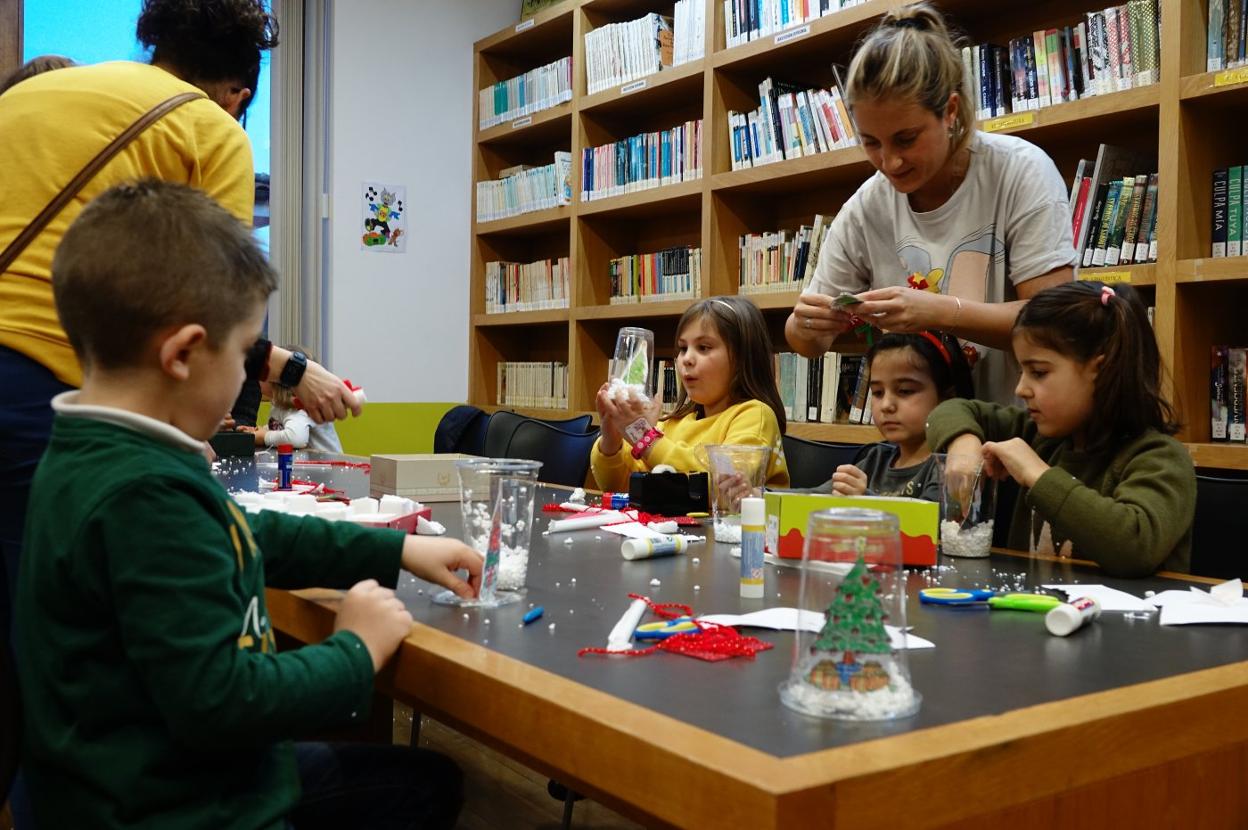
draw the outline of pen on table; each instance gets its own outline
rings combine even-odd
[[[536,606],[528,611],[523,615],[522,622],[526,625],[531,623],[542,617],[545,609],[541,606]]]

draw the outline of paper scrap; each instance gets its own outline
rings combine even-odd
[[[1242,583],[1236,578],[1212,587],[1208,593],[1192,585],[1188,590],[1168,590],[1151,597],[1151,602],[1161,609],[1159,623],[1163,625],[1177,625],[1211,623],[1216,624],[1248,624],[1248,599],[1244,598]]]
[[[630,538],[645,539],[666,539],[670,535],[659,532],[637,521],[602,526],[600,529],[614,534]]]
[[[1094,598],[1101,607],[1101,611],[1151,611],[1153,607],[1152,602],[1123,591],[1098,584],[1045,584],[1044,588],[1065,593],[1068,600],[1086,597]]]
[[[799,623],[803,630],[813,633],[818,633],[824,625],[825,617],[824,613],[813,611],[802,611],[789,607],[775,607],[741,615],[725,614],[704,615],[698,618],[701,621],[741,627],[766,628],[776,630],[798,630]],[[885,625],[890,637],[890,643],[893,648],[921,649],[934,648],[934,643],[907,632],[903,639],[901,628]]]

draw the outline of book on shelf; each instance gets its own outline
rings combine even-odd
[[[652,188],[702,178],[701,134],[703,122],[699,119],[669,129],[645,133],[600,146],[584,148],[582,160],[582,201],[607,198]]]
[[[570,267],[568,256],[529,263],[494,261],[485,263],[485,310],[488,314],[549,309],[568,308]]]
[[[1080,268],[1156,261],[1157,179],[1156,157],[1112,145],[1100,144],[1095,161],[1080,159],[1070,190],[1072,231]]]
[[[790,352],[782,352],[775,355],[775,377],[786,419],[793,423],[838,423],[871,424],[870,408],[866,404],[869,383],[864,356],[830,352],[815,358],[809,358]]]
[[[1126,4],[1086,13],[1083,19],[1011,38],[1005,44],[983,43],[963,47],[961,56],[975,102],[977,118],[983,120],[1159,82],[1160,59],[1159,12],[1155,0],[1131,0]]]
[[[572,99],[572,58],[568,56],[510,79],[492,84],[479,91],[479,126],[482,130],[554,107]]]
[[[1248,217],[1248,202],[1245,198],[1245,189],[1248,185],[1248,166],[1238,165],[1232,167],[1215,170],[1213,174],[1212,197],[1211,257],[1239,256],[1248,254],[1248,234],[1244,228]]]
[[[1208,0],[1207,17],[1207,71],[1215,71],[1248,65],[1248,4],[1241,0]]]
[[[498,362],[496,372],[497,376],[496,399],[499,405],[539,408],[566,409],[568,404],[568,368],[566,362],[556,361]]]
[[[760,107],[748,113],[728,111],[728,124],[733,170],[762,165],[856,145],[857,139],[841,92],[835,84],[830,89],[808,88],[767,77],[759,86]]]
[[[726,45],[730,47],[775,35],[781,35],[785,31],[849,7],[860,5],[867,0],[723,0],[723,5]]]
[[[705,53],[705,0],[676,0],[673,12],[673,65],[675,66],[701,59]]]
[[[1226,352],[1227,357],[1226,392],[1227,420],[1226,441],[1244,443],[1246,438],[1246,421],[1248,421],[1248,404],[1246,384],[1248,383],[1245,373],[1248,362],[1248,349],[1240,347],[1227,347]]]
[[[701,296],[702,264],[701,248],[696,246],[677,246],[653,253],[633,255],[611,259],[608,264],[611,292],[609,305],[697,298]]]
[[[655,376],[657,380],[657,387],[662,393],[662,402],[661,411],[662,415],[668,415],[675,410],[677,401],[683,388],[676,366],[667,360],[659,359],[655,365]]]
[[[813,276],[819,248],[831,222],[831,218],[817,213],[812,225],[801,225],[796,232],[784,230],[767,233],[739,235],[739,269],[738,294],[765,294],[801,290]]]
[[[589,94],[642,79],[673,65],[673,39],[672,20],[654,12],[634,20],[604,24],[584,35],[587,84]]]
[[[532,167],[521,165],[504,170],[498,179],[478,182],[476,186],[476,214],[478,222],[492,221],[571,203],[571,153],[566,151],[555,151],[554,162],[548,165]]]
[[[1228,434],[1229,418],[1229,348],[1224,345],[1213,345],[1211,350],[1210,396],[1211,408],[1211,441],[1220,442],[1229,440]]]
[[[1212,197],[1211,256],[1217,258],[1225,257],[1228,234],[1227,222],[1228,188],[1228,180],[1229,172],[1226,168],[1215,170],[1213,174]]]

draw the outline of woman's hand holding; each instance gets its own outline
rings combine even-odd
[[[793,312],[796,334],[804,339],[817,340],[824,338],[835,339],[851,327],[851,314],[835,304],[834,299],[826,295],[816,294],[802,294],[798,299]]]
[[[906,332],[917,332],[929,329],[951,330],[954,326],[959,306],[957,299],[951,296],[899,286],[873,289],[858,296],[864,301],[854,307],[854,311],[873,325],[885,331]]]

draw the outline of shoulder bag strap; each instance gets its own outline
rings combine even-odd
[[[183,104],[206,96],[198,92],[186,92],[167,99],[150,110],[132,124],[94,157],[45,207],[34,219],[0,254],[0,273],[4,272],[20,254],[47,225],[109,161],[146,129],[165,115]]]

